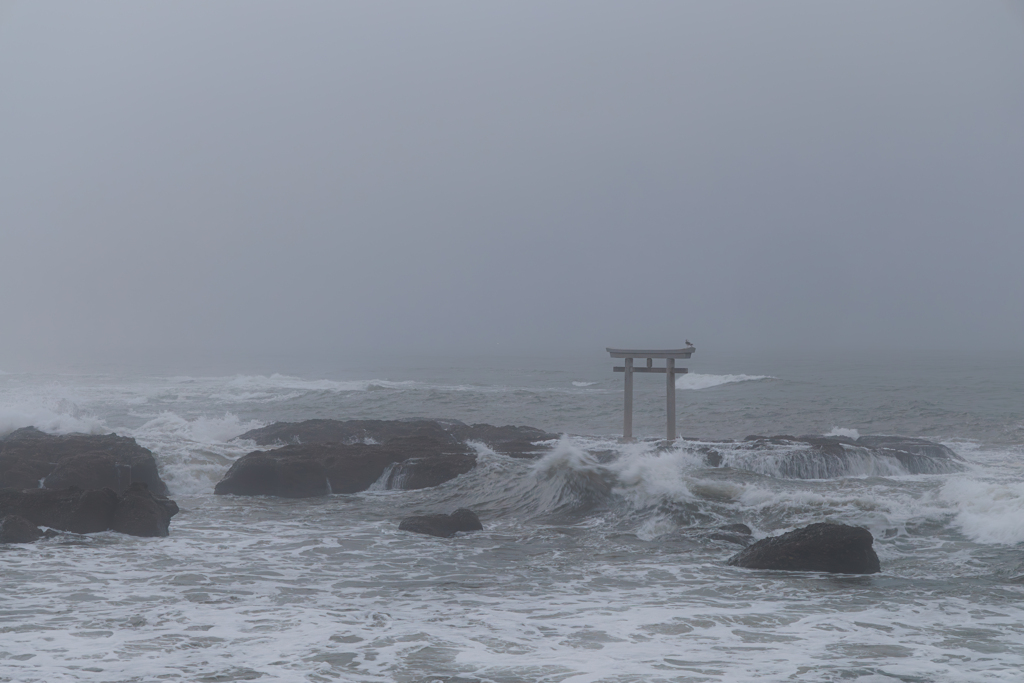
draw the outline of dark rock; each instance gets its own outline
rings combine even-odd
[[[290,444],[312,444],[335,443],[341,444],[372,443],[379,444],[397,438],[416,436],[429,436],[439,441],[455,444],[458,440],[446,430],[440,422],[431,420],[350,420],[314,419],[297,423],[277,422],[268,426],[248,431],[236,438],[252,440],[259,445]]]
[[[706,446],[702,446],[697,448],[698,451],[704,455],[704,462],[706,466],[716,468],[722,466],[723,458],[721,453],[713,448]]]
[[[936,474],[962,471],[965,467],[961,458],[948,447],[927,440],[906,437],[862,436],[856,439],[839,436],[822,437],[818,436],[748,436],[743,442],[732,444],[717,444],[718,458],[712,463],[709,446],[700,446],[696,450],[705,454],[706,462],[713,466],[727,464],[731,467],[783,478],[820,479],[862,475],[886,476],[905,474]]]
[[[468,441],[479,441],[500,453],[517,457],[527,457],[537,454],[538,449],[535,442],[557,439],[559,435],[524,426],[495,426],[484,424],[467,425],[454,420],[345,420],[316,419],[297,423],[280,422],[247,432],[237,438],[254,440],[258,445],[291,444],[355,443],[384,444],[398,439],[412,437],[426,437],[451,445],[461,445]]]
[[[50,435],[32,427],[15,430],[0,442],[0,488],[28,489],[43,486],[50,489],[63,489],[73,485],[85,489],[109,488],[115,491],[124,491],[132,481],[142,481],[157,495],[167,495],[167,486],[160,478],[152,452],[138,445],[134,439],[113,434],[101,435],[74,434],[62,435]]]
[[[751,541],[752,531],[746,524],[730,524],[722,526],[706,535],[707,539],[729,542],[744,546],[749,545]]]
[[[408,517],[402,520],[399,526],[400,530],[442,537],[450,537],[461,531],[475,531],[484,529],[477,515],[467,508],[461,508],[449,515],[439,514]]]
[[[169,499],[155,496],[144,483],[138,482],[132,484],[120,498],[109,527],[114,531],[140,537],[161,537],[169,535],[169,525],[171,517],[179,511],[177,504]]]
[[[311,457],[309,446],[287,446],[277,451],[250,453],[235,462],[215,488],[216,494],[257,495],[271,495],[293,498],[327,495],[330,491],[327,472],[323,464]],[[312,447],[322,452],[323,447]]]
[[[0,515],[16,514],[24,517],[34,524],[82,534],[109,530],[118,502],[117,494],[110,489],[84,491],[75,487],[61,490],[35,489],[20,491],[8,489],[0,490]]]
[[[382,483],[384,488],[409,489],[435,486],[472,469],[477,461],[466,447],[445,436],[441,440],[421,433],[393,438],[383,444],[339,443],[289,445],[270,451],[257,451],[246,455],[235,462],[215,488],[216,494],[257,495],[274,495],[290,497],[306,497],[364,491],[387,474]]]
[[[121,498],[112,489],[97,489],[84,491],[76,487],[61,490],[43,489],[31,489],[19,491],[11,489],[0,490],[0,516],[17,515],[26,518],[31,524],[82,534],[113,530],[140,536],[167,536],[169,519],[179,511],[174,501],[152,494],[143,482],[132,484]]]
[[[43,536],[43,532],[34,524],[29,520],[24,517],[16,515],[8,515],[0,519],[0,543],[30,543],[35,541]]]
[[[537,455],[540,449],[535,443],[559,439],[559,434],[548,433],[536,428],[525,426],[495,426],[484,424],[463,425],[459,423],[450,426],[449,431],[461,441],[477,441],[485,444],[496,452],[514,457],[527,457]]]
[[[116,456],[105,452],[94,452],[65,456],[59,461],[53,471],[45,479],[43,483],[46,488],[58,489],[74,486],[84,489],[93,489],[110,488],[118,492],[125,491],[132,482],[132,473],[129,465],[120,463]]]
[[[410,458],[392,465],[383,488],[390,489],[410,490],[434,487],[469,471],[476,465],[476,457],[469,455],[442,455],[433,457],[419,458]]]
[[[755,569],[770,569],[860,574],[869,574],[879,572],[880,568],[878,557],[872,547],[873,538],[870,532],[860,527],[829,523],[817,523],[776,537],[765,538],[744,549],[728,560],[729,565]]]

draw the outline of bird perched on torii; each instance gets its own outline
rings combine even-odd
[[[685,340],[685,345],[689,347],[693,347],[694,346],[689,340]]]

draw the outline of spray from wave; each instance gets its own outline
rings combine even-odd
[[[36,404],[22,404],[15,406],[0,406],[0,438],[4,437],[15,430],[24,427],[34,426],[45,432],[53,434],[83,433],[90,434],[102,434],[111,431],[101,419],[84,413],[67,399]]]
[[[938,500],[955,508],[954,524],[970,539],[978,543],[1014,545],[1024,541],[1024,483],[1019,482],[1007,483],[978,481],[973,479],[953,479],[944,484],[938,495]]]

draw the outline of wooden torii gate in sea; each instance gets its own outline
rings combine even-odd
[[[681,349],[655,350],[620,349],[606,348],[612,359],[620,358],[624,359],[624,366],[613,368],[614,372],[624,372],[624,413],[623,440],[632,439],[633,373],[658,373],[666,375],[667,439],[673,442],[676,438],[676,396],[675,381],[676,375],[688,373],[687,368],[675,368],[675,359],[688,359],[696,349],[692,345]],[[634,358],[646,358],[646,367],[634,367]],[[653,359],[665,359],[665,367],[653,367]]]

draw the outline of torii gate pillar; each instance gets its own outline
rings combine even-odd
[[[632,440],[632,434],[633,373],[658,373],[666,375],[666,405],[667,419],[666,434],[668,440],[673,441],[677,438],[676,431],[676,398],[675,381],[676,375],[687,373],[688,368],[675,368],[675,359],[688,359],[696,349],[692,345],[682,349],[660,350],[615,349],[606,348],[612,358],[624,358],[624,366],[613,368],[614,372],[624,372],[624,407],[623,440]],[[634,358],[646,358],[646,367],[634,367]],[[654,358],[665,359],[665,367],[653,367]]]

